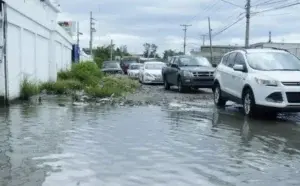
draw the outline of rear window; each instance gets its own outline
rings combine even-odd
[[[124,61],[121,63],[126,64],[136,63],[136,61]]]
[[[134,69],[140,69],[141,67],[141,65],[130,65],[130,69],[136,70]]]
[[[227,65],[229,55],[225,55],[224,57],[223,55],[222,63],[225,65]]]
[[[103,66],[103,68],[119,68],[119,64],[117,63],[105,63]]]

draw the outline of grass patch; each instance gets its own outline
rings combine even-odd
[[[124,93],[133,92],[137,88],[140,86],[138,82],[127,77],[108,76],[101,78],[100,84],[99,86],[91,87],[87,87],[85,90],[86,93],[91,96],[96,97],[107,97],[112,95],[113,93],[114,95],[115,96],[120,96],[124,94]]]
[[[38,83],[35,83],[28,80],[28,78],[26,78],[21,82],[20,89],[20,99],[23,100],[28,100],[31,96],[36,95],[40,92],[40,88]]]
[[[59,80],[56,82],[50,82],[42,83],[40,86],[40,90],[46,90],[47,93],[56,94],[66,94],[72,91],[81,90],[85,89],[84,88],[84,85],[79,81],[78,80],[74,80],[70,79],[71,80]]]
[[[82,62],[84,63],[73,64],[71,69],[66,71],[62,71],[58,72],[58,78],[56,82],[47,82],[39,84],[29,82],[26,78],[21,86],[21,99],[29,99],[30,96],[37,94],[41,91],[46,90],[47,93],[54,94],[67,94],[72,93],[77,90],[83,90],[89,95],[95,97],[107,97],[112,95],[116,96],[120,96],[124,94],[129,92],[133,92],[138,86],[139,88],[139,83],[135,80],[133,80],[125,76],[116,76],[104,75],[100,70],[96,63],[90,62]]]

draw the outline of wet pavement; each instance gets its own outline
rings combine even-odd
[[[221,110],[215,109],[209,91],[186,94],[180,94],[175,91],[165,92],[161,86],[144,86],[140,92],[127,98],[136,101],[140,99],[147,99],[151,104],[147,105],[101,106],[76,106],[68,105],[61,107],[53,100],[45,102],[41,105],[14,105],[8,110],[0,109],[0,185],[6,186],[55,186],[59,185],[68,186],[103,186],[180,185],[195,185],[212,186],[221,185],[254,186],[300,185],[299,173],[300,169],[300,117],[296,115],[282,115],[276,120],[250,120],[243,117],[238,108],[233,105]]]

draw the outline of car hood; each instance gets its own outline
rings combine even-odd
[[[271,78],[271,79],[283,82],[292,82],[299,81],[300,83],[300,71],[260,71],[259,74],[266,78]]]
[[[215,70],[215,68],[213,67],[199,67],[191,66],[187,66],[185,67],[180,67],[181,70],[185,70],[193,72],[214,72]]]
[[[158,70],[145,70],[144,73],[148,73],[154,75],[161,75],[162,72],[161,69],[156,69]]]
[[[106,71],[118,71],[119,70],[120,71],[122,69],[118,68],[106,68],[101,70],[105,72]]]

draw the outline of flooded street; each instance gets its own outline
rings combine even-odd
[[[151,99],[164,104],[158,104],[135,106],[97,106],[77,107],[70,105],[61,108],[55,101],[45,102],[41,105],[30,106],[14,105],[7,111],[2,108],[0,118],[0,185],[6,186],[54,186],[58,185],[69,186],[104,186],[179,185],[202,185],[207,186],[226,185],[248,186],[269,185],[273,186],[294,185],[300,185],[299,173],[300,169],[300,127],[297,123],[300,119],[299,115],[281,116],[277,121],[249,120],[245,119],[236,107],[230,106],[224,110],[219,110],[214,107],[210,94],[201,92],[188,95],[176,93],[172,91],[162,94],[162,87],[147,88],[154,93],[147,95]]]

